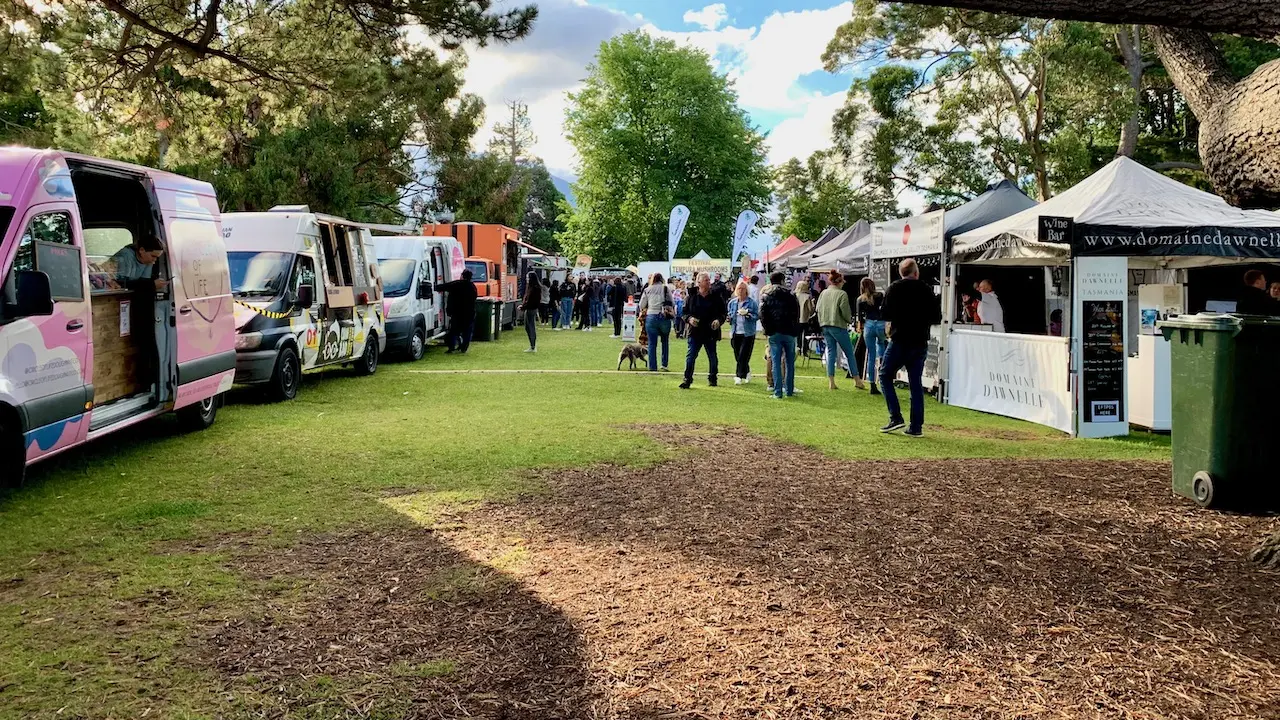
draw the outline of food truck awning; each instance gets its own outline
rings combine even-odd
[[[1163,267],[1237,262],[1246,258],[1280,258],[1280,215],[1269,211],[1236,209],[1217,196],[1180,183],[1127,158],[1119,158],[1074,187],[1037,206],[955,237],[952,256],[955,263],[1045,265],[1066,264],[1072,255],[1103,255],[1157,258]],[[1196,258],[1181,263],[1178,258]]]

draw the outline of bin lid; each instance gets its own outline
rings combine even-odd
[[[1234,315],[1202,312],[1194,315],[1184,315],[1157,322],[1157,329],[1171,328],[1216,331],[1238,333],[1245,319]]]

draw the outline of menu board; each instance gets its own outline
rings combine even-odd
[[[1081,349],[1081,388],[1085,421],[1094,423],[1119,422],[1123,421],[1124,375],[1126,360],[1124,349],[1124,301],[1083,301],[1083,335]]]

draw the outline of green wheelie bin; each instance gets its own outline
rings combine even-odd
[[[494,305],[485,298],[479,298],[476,303],[476,309],[475,322],[473,328],[473,341],[490,341],[495,339],[494,326]]]
[[[1228,507],[1248,511],[1272,508],[1277,496],[1280,445],[1271,435],[1271,416],[1280,401],[1280,386],[1275,376],[1280,354],[1280,318],[1203,313],[1172,318],[1157,325],[1170,344],[1172,421],[1173,491],[1205,507]]]

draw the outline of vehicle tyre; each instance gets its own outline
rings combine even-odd
[[[222,394],[204,399],[198,403],[180,409],[177,414],[180,422],[186,431],[198,431],[206,429],[212,425],[216,419],[218,408],[222,405],[223,399]]]
[[[275,367],[268,385],[268,396],[274,401],[285,401],[293,399],[296,395],[300,384],[301,372],[300,362],[295,347],[287,346],[279,353]]]
[[[1195,502],[1202,508],[1209,508],[1214,507],[1217,500],[1213,478],[1210,474],[1204,471],[1201,471],[1196,473],[1193,479],[1193,494]]]
[[[410,360],[415,362],[420,360],[425,356],[426,340],[425,330],[421,326],[417,326],[414,331],[410,339],[408,355]]]
[[[26,463],[26,453],[24,439],[15,418],[0,414],[0,487],[17,487],[21,486],[25,477]]]
[[[355,365],[356,374],[363,376],[373,375],[378,368],[379,358],[378,338],[376,334],[371,333],[368,337],[364,353],[360,359]]]

